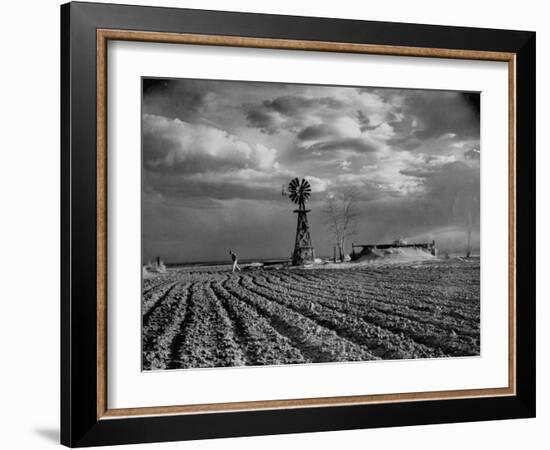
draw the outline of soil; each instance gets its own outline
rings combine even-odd
[[[174,269],[143,280],[142,315],[143,370],[336,362],[469,356],[480,355],[480,280],[479,259],[445,259],[431,258],[423,261],[401,261],[381,265],[349,264],[336,270],[322,266],[314,269],[278,268],[257,268],[233,274],[227,267],[192,267]]]

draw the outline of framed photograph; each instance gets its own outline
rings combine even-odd
[[[535,33],[531,32],[71,2],[61,7],[61,72],[62,156],[61,441],[70,447],[535,417]]]

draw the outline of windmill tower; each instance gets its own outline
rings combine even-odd
[[[288,190],[288,196],[293,203],[298,204],[298,209],[292,211],[298,214],[297,219],[297,224],[295,244],[292,256],[292,265],[300,265],[309,262],[313,262],[315,258],[315,253],[312,245],[307,215],[311,210],[306,210],[305,203],[311,195],[311,188],[310,184],[307,180],[295,178],[289,183]]]

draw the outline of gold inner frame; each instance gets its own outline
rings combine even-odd
[[[167,33],[108,29],[97,29],[97,225],[97,420],[134,416],[144,416],[176,414],[214,413],[223,412],[337,406],[412,401],[457,399],[479,397],[512,396],[516,394],[516,189],[515,149],[516,111],[515,103],[516,93],[516,53],[436,48],[429,48],[315,41],[308,41],[231,36]],[[508,270],[509,276],[508,296],[509,318],[508,387],[477,389],[329,397],[202,404],[109,409],[107,403],[107,221],[107,46],[108,40],[113,40],[241,47],[371,54],[398,56],[423,57],[499,61],[508,63],[509,85],[508,94],[509,98],[508,193],[509,221],[508,228],[509,264]]]

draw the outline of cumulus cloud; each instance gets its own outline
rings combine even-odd
[[[436,155],[418,154],[410,163],[408,167],[399,171],[403,175],[419,178],[427,178],[439,175],[441,168],[448,164],[456,161],[456,157],[452,155],[448,156],[442,155]]]
[[[327,179],[323,179],[312,175],[306,175],[305,178],[310,182],[311,188],[313,194],[321,193],[327,190],[332,183],[331,180]]]
[[[308,147],[309,150],[318,152],[322,151],[351,150],[355,152],[371,152],[377,150],[377,145],[371,140],[365,137],[366,138],[342,138],[317,142]]]
[[[274,187],[278,185],[291,174],[286,170],[281,169],[276,159],[277,151],[261,143],[248,143],[223,130],[202,124],[192,124],[176,119],[171,119],[161,116],[146,114],[143,117],[143,153],[144,179],[147,187],[165,196],[185,198],[196,196],[221,199],[234,198],[254,198],[261,199],[272,198],[277,191]]]
[[[170,119],[160,116],[145,114],[143,118],[143,162],[146,169],[159,171],[164,170],[185,173],[201,173],[205,171],[214,171],[219,172],[234,169],[245,169],[249,168],[267,171],[276,168],[276,151],[260,143],[252,144],[243,141],[223,130],[200,124],[192,124],[176,119]]]
[[[385,98],[392,99],[398,98],[401,106],[397,109],[399,114],[389,123],[398,132],[392,143],[410,149],[421,147],[427,139],[463,140],[479,138],[479,94],[475,94],[444,91],[422,91],[418,90],[402,91],[390,90],[385,91],[379,90],[378,93]]]
[[[259,129],[265,133],[271,134],[286,130],[286,131],[297,132],[309,123],[313,117],[331,114],[341,109],[344,105],[338,99],[331,97],[308,97],[301,95],[287,95],[274,98],[271,100],[265,100],[261,103],[245,105],[246,115],[248,121],[248,125]]]
[[[369,130],[380,126],[385,120],[390,107],[378,95],[353,88],[327,87],[303,87],[309,95],[286,95],[246,105],[246,111],[249,126],[261,129],[265,133],[272,134],[283,131],[297,132],[299,138],[304,140],[339,134],[343,126],[353,127],[354,133]]]
[[[468,216],[479,221],[479,94],[442,91],[326,86],[204,80],[178,80],[144,79],[143,86],[142,146],[144,211],[144,233],[148,236],[144,252],[174,251],[174,259],[187,258],[176,242],[189,236],[184,247],[196,253],[194,241],[213,242],[220,246],[238,243],[253,258],[259,242],[264,242],[266,233],[276,245],[270,248],[272,253],[291,243],[295,218],[287,198],[281,197],[281,188],[294,177],[307,178],[312,185],[311,210],[312,235],[318,254],[323,255],[323,242],[330,242],[322,216],[322,200],[327,192],[342,192],[352,187],[358,191],[360,211],[359,239],[382,241],[406,235],[423,236],[459,236]],[[214,259],[217,251],[213,244],[204,252]]]

